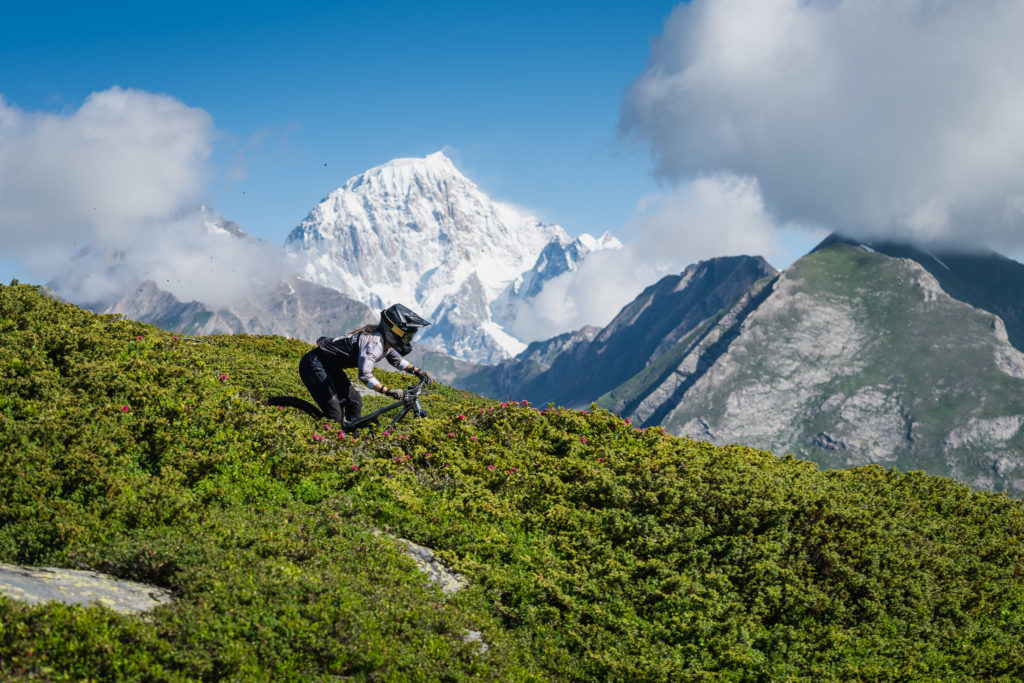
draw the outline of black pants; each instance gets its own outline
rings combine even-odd
[[[328,419],[340,423],[344,420],[354,420],[361,416],[362,408],[362,398],[341,368],[329,362],[325,363],[319,349],[313,349],[302,357],[299,364],[299,373],[301,378],[314,400]]]

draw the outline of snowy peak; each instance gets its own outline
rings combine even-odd
[[[351,191],[366,185],[393,190],[404,191],[412,187],[441,189],[450,181],[476,186],[458,170],[453,163],[444,153],[439,151],[422,158],[401,158],[373,168],[347,181],[341,189]]]
[[[518,351],[523,345],[503,332],[491,315],[490,304],[535,265],[545,248],[554,243],[563,253],[574,241],[560,226],[543,222],[513,206],[490,199],[441,152],[423,158],[396,159],[352,178],[320,202],[288,237],[285,250],[306,279],[335,289],[377,308],[401,301],[436,322],[422,337],[436,348],[468,360],[494,362]],[[618,242],[608,235],[598,239],[588,236],[576,251],[591,252],[590,244]],[[466,333],[480,336],[467,345]],[[451,318],[451,326],[438,318]]]

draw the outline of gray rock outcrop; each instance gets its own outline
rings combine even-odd
[[[171,593],[164,589],[140,583],[118,579],[96,572],[45,567],[32,568],[0,563],[0,593],[11,599],[36,604],[54,601],[75,605],[99,604],[123,614],[144,612],[172,601]]]

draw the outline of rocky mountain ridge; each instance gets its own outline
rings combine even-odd
[[[750,257],[716,259],[693,266],[648,288],[603,330],[583,336],[564,335],[534,348],[547,350],[542,364],[524,355],[456,381],[489,395],[581,407],[593,401],[644,426],[662,426],[673,433],[722,444],[739,443],[808,459],[827,467],[881,464],[955,477],[977,488],[1024,493],[1024,356],[1000,314],[1019,321],[1024,266],[996,254],[935,254],[905,245],[871,245],[832,236],[781,274]]]
[[[723,308],[739,298],[758,281],[776,276],[777,271],[761,257],[738,256],[712,259],[688,266],[681,274],[666,276],[646,289],[632,302],[622,309],[611,322],[597,333],[577,338],[572,335],[563,335],[552,340],[559,353],[547,352],[547,366],[542,373],[535,371],[536,361],[529,352],[492,368],[483,368],[464,380],[465,385],[495,396],[524,396],[536,403],[552,402],[571,407],[582,407],[628,380],[656,360],[681,339],[703,326]]]
[[[1024,355],[1010,343],[1001,318],[950,296],[933,276],[913,259],[895,258],[855,245],[836,243],[813,252],[785,272],[763,303],[743,322],[728,350],[680,397],[651,416],[673,432],[716,442],[738,442],[805,457],[832,468],[881,463],[951,476],[979,488],[1024,492],[1024,382]]]

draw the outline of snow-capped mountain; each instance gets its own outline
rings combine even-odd
[[[533,297],[548,279],[574,268],[577,262],[595,249],[622,246],[609,234],[599,239],[584,235],[574,241],[561,226],[543,222],[510,205],[491,200],[441,152],[422,158],[397,159],[356,176],[322,200],[287,238],[284,249],[305,279],[337,290],[376,309],[400,301],[435,322],[424,330],[421,341],[458,358],[491,364],[522,350],[526,344],[506,333],[501,326],[502,313],[512,299]]]

